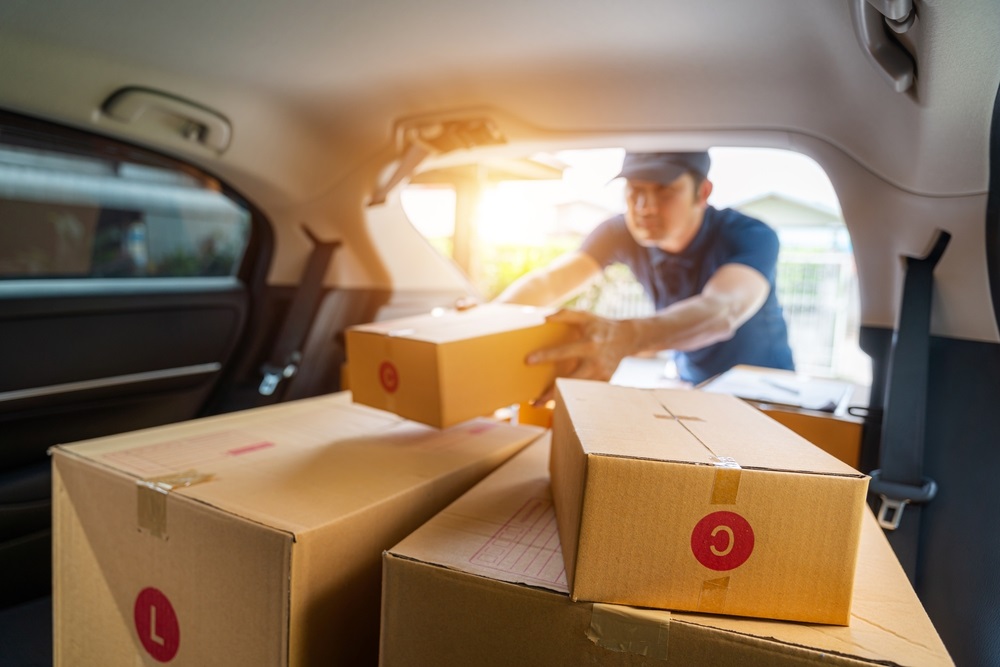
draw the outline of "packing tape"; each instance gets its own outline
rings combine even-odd
[[[666,662],[668,658],[669,620],[669,612],[648,610],[609,604],[594,603],[592,607],[591,623],[586,636],[598,646],[616,652],[635,654]]]
[[[731,505],[736,504],[739,489],[742,469],[732,457],[719,457],[713,456],[712,460],[716,468],[711,498],[711,505]]]
[[[725,603],[730,579],[727,575],[727,577],[705,580],[699,597],[698,608],[698,612],[715,613],[723,613],[725,608]]]
[[[139,529],[161,539],[167,539],[167,510],[166,503],[168,494],[174,489],[187,487],[204,482],[210,481],[214,476],[210,474],[201,474],[194,470],[190,470],[160,477],[137,480],[137,509]]]

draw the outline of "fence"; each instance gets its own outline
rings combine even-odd
[[[864,376],[864,370],[858,368],[857,336],[859,321],[858,285],[852,255],[848,253],[783,252],[779,260],[777,285],[779,301],[783,308],[797,369],[806,374],[822,377],[860,378]],[[608,318],[628,318],[649,315],[654,311],[653,303],[623,264],[608,268],[603,279],[571,303],[572,307],[587,310]]]

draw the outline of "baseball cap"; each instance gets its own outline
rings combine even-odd
[[[661,152],[657,153],[626,153],[621,170],[615,178],[622,178],[652,182],[665,185],[671,183],[688,171],[699,174],[706,178],[710,167],[710,158],[708,152]]]

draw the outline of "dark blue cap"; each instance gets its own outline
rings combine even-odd
[[[710,158],[708,152],[665,152],[661,153],[626,153],[621,170],[615,178],[621,178],[653,182],[665,185],[671,183],[688,171],[693,172],[706,178],[710,167]]]

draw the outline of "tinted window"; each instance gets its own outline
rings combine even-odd
[[[103,278],[229,276],[237,273],[250,236],[251,214],[247,207],[225,195],[216,180],[135,149],[110,151],[106,142],[65,139],[60,133],[41,135],[0,119],[0,278]]]

